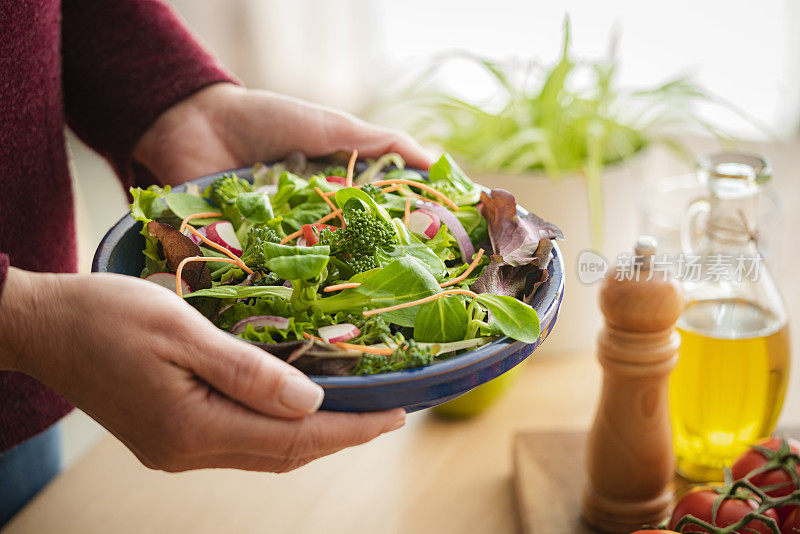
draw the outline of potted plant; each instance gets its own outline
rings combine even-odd
[[[415,118],[410,120],[412,132],[421,139],[434,144],[455,157],[478,183],[511,191],[519,203],[548,220],[559,220],[566,236],[563,248],[568,268],[566,300],[559,325],[543,348],[552,351],[574,349],[591,345],[601,321],[596,311],[596,287],[582,286],[576,277],[577,257],[585,249],[596,249],[612,261],[617,254],[629,250],[637,233],[635,200],[639,180],[646,169],[647,150],[659,144],[686,155],[677,134],[701,129],[723,138],[727,136],[694,114],[696,103],[716,100],[686,77],[675,77],[653,88],[622,89],[617,82],[617,60],[613,45],[608,58],[582,62],[570,56],[570,24],[566,18],[561,56],[557,62],[546,67],[533,62],[517,67],[470,54],[450,54],[436,61],[420,80],[406,91],[402,103]],[[432,79],[443,63],[456,57],[472,61],[497,83],[499,90],[494,106],[474,104],[435,88]]]

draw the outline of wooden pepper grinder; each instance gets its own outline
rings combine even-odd
[[[607,275],[600,293],[600,305],[606,322],[598,341],[598,355],[604,374],[600,403],[587,443],[587,474],[582,513],[586,522],[605,532],[628,533],[644,525],[655,525],[667,516],[673,497],[671,485],[674,471],[674,461],[668,407],[668,375],[676,363],[680,337],[673,327],[682,310],[682,292],[669,273],[652,269],[657,243],[651,236],[641,236],[636,243],[634,262],[627,271],[617,267]]]

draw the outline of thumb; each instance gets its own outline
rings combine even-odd
[[[210,385],[227,396],[256,411],[273,416],[287,418],[298,418],[317,412],[325,396],[322,388],[297,369],[259,348],[220,332],[221,336],[213,336],[214,340],[205,354],[192,357],[192,370]]]

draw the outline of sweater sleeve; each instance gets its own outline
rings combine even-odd
[[[0,253],[0,298],[2,295],[8,270],[10,265],[9,257],[6,254]]]
[[[109,160],[126,187],[154,183],[154,178],[131,158],[132,149],[139,138],[161,113],[176,103],[209,84],[222,81],[238,83],[199,43],[171,9],[158,0],[62,0],[62,44],[64,101],[68,124],[82,140]]]

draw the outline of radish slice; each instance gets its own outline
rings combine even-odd
[[[443,224],[445,224],[450,232],[457,241],[463,261],[468,262],[472,259],[475,253],[474,247],[464,227],[456,216],[446,208],[437,204],[423,201],[416,204],[422,206],[425,210],[437,215]]]
[[[346,177],[338,176],[327,176],[326,179],[329,183],[332,183],[344,186],[346,185]]]
[[[437,233],[441,225],[440,218],[435,214],[423,209],[417,209],[410,214],[409,219],[409,229],[416,234],[427,239],[433,238]]]
[[[318,328],[318,334],[324,341],[328,343],[343,342],[352,339],[360,334],[360,330],[355,325],[348,323],[342,323],[334,325],[325,326]]]
[[[166,288],[176,293],[176,275],[172,273],[155,273],[146,277],[145,280],[149,281]],[[183,278],[181,281],[181,289],[183,294],[185,295],[192,292],[190,287]]]
[[[252,324],[255,329],[257,329],[269,326],[277,329],[284,330],[289,327],[290,319],[288,318],[276,316],[251,316],[238,322],[231,328],[230,332],[233,334],[239,334],[245,331],[248,324]]]
[[[193,233],[187,228],[183,233],[193,241],[197,246],[203,241]],[[199,227],[195,229],[198,233],[208,238],[206,227]]]
[[[304,247],[309,245],[308,244],[305,238],[306,237],[301,236],[297,238],[296,242],[296,246],[300,247]]]
[[[242,253],[242,246],[231,223],[226,221],[223,221],[210,224],[206,228],[206,236],[212,241],[226,248],[239,257]]]

